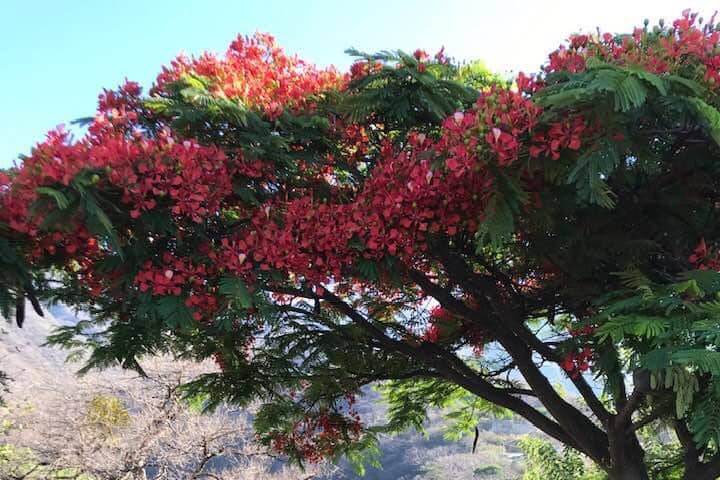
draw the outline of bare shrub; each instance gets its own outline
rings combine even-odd
[[[4,465],[0,462],[0,478],[42,478],[48,472],[62,471],[78,478],[131,480],[142,479],[292,479],[309,478],[330,474],[331,466],[312,466],[304,471],[283,464],[254,442],[251,421],[251,410],[239,409],[224,405],[211,413],[201,413],[198,408],[183,400],[179,388],[183,383],[208,370],[210,366],[164,358],[152,358],[144,366],[147,377],[116,371],[91,374],[79,379],[61,377],[57,383],[33,386],[31,396],[25,392],[25,400],[10,399],[0,419],[8,426],[3,433],[5,448],[12,449],[13,455]],[[12,458],[22,459],[12,464]]]

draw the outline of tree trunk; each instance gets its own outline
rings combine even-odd
[[[616,465],[609,474],[609,480],[649,480],[647,469],[643,460],[629,460],[624,464],[616,464]]]
[[[691,465],[687,466],[682,480],[715,480],[720,478],[720,457],[716,456],[709,463],[701,463],[697,461],[693,462]]]
[[[608,436],[610,443],[610,468],[608,472],[610,480],[650,480],[645,462],[645,454],[635,434],[626,432],[623,424],[618,428],[613,426],[609,429]],[[615,422],[610,422],[611,425]]]

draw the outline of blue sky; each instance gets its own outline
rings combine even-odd
[[[260,1],[252,0],[148,0],[144,1],[76,0],[3,0],[0,11],[0,167],[9,167],[19,154],[27,152],[50,128],[93,114],[99,90],[114,87],[127,78],[149,86],[162,65],[180,53],[223,52],[237,33],[271,32],[287,50],[319,65],[335,64],[345,69],[351,61],[342,53],[348,46],[370,51],[395,47],[410,51],[420,47],[432,52],[444,45],[448,53],[460,59],[483,59],[492,69],[501,72],[537,70],[547,54],[573,31],[592,31],[597,26],[609,31],[627,31],[646,17],[674,19],[687,5],[709,17],[717,3],[710,0],[696,0],[691,4],[676,0],[592,0],[508,0],[500,1],[478,0],[335,1],[313,0]]]

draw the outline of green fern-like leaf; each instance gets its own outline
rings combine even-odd
[[[169,328],[189,329],[193,324],[193,320],[191,312],[185,304],[182,298],[178,296],[168,296],[159,298],[155,301],[158,314]]]
[[[244,281],[236,277],[225,277],[220,280],[219,287],[219,292],[231,299],[237,301],[242,308],[251,308],[253,305],[253,298]]]
[[[604,139],[580,157],[567,177],[567,183],[575,185],[579,198],[591,204],[595,204],[607,209],[613,208],[615,204],[612,192],[605,181],[619,163],[619,158],[615,146]]]
[[[50,187],[38,187],[37,192],[42,195],[46,195],[51,197],[56,203],[58,208],[61,210],[68,208],[70,204],[70,202],[66,196],[60,191]]]
[[[701,99],[696,97],[692,97],[687,99],[687,100],[694,108],[697,114],[704,124],[709,136],[720,146],[720,112],[715,108],[711,106]]]

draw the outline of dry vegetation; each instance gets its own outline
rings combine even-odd
[[[182,400],[177,386],[214,366],[174,361],[168,358],[146,359],[143,365],[147,372],[147,378],[115,369],[76,377],[72,373],[79,365],[62,363],[66,353],[40,346],[57,320],[50,315],[46,319],[31,318],[22,330],[7,327],[0,334],[0,363],[13,379],[6,407],[0,410],[0,478],[9,480],[22,478],[30,480],[72,478],[79,480],[192,479],[248,480],[357,478],[346,464],[310,466],[304,471],[287,466],[285,460],[273,457],[253,441],[252,411],[225,406],[210,414],[200,414],[197,407]],[[466,437],[459,442],[446,441],[438,413],[433,412],[425,435],[412,431],[381,439],[383,469],[369,468],[364,480],[469,479],[516,479],[522,477],[523,463],[516,446],[518,438],[529,431],[526,423],[519,420],[482,421],[477,453],[471,453],[472,437]],[[385,408],[377,394],[369,392],[357,406],[363,419],[372,424],[383,423]]]
[[[200,406],[184,400],[178,386],[213,366],[163,358],[145,360],[146,377],[116,370],[94,373],[78,379],[58,368],[55,375],[32,375],[27,365],[13,373],[18,376],[0,416],[3,428],[0,444],[0,477],[10,479],[72,478],[133,480],[138,479],[306,479],[329,474],[334,468],[330,466],[310,467],[304,471],[289,467],[269,454],[252,439],[251,411],[222,406],[211,414],[201,414]],[[21,355],[23,349],[15,348],[16,356]]]

